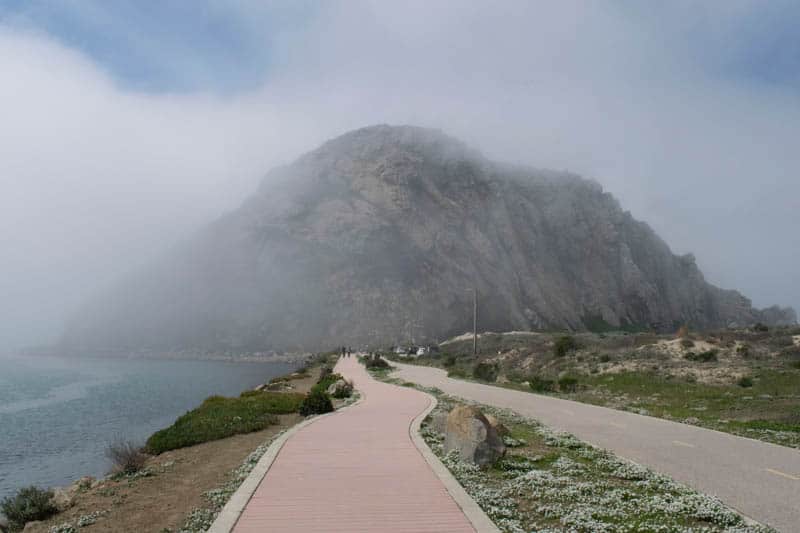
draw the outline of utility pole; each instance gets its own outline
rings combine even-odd
[[[472,288],[473,296],[473,356],[477,356],[477,292],[476,288]]]

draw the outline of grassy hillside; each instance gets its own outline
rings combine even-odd
[[[443,367],[454,377],[491,382],[502,386],[533,392],[557,395],[576,400],[689,423],[800,448],[800,328],[754,328],[668,336],[649,333],[614,333],[594,334],[538,333],[484,334],[479,337],[478,357],[472,357],[472,339],[461,339],[441,344],[439,354],[418,359],[417,363]]]

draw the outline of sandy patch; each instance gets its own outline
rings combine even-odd
[[[646,345],[637,349],[640,351],[654,349],[668,354],[674,358],[682,358],[687,352],[691,351],[696,353],[700,353],[716,349],[719,350],[719,346],[705,341],[698,340],[692,341],[694,346],[686,347],[682,346],[683,339],[674,339],[672,340],[660,340],[655,344]]]
[[[539,332],[523,331],[510,331],[508,332],[484,332],[477,335],[478,339],[479,339],[487,335],[520,336],[536,336],[541,334]],[[468,332],[439,343],[440,346],[462,341],[473,340],[473,332]]]

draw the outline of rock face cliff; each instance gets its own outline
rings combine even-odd
[[[219,219],[173,254],[91,302],[71,321],[63,340],[72,349],[192,349],[277,350],[314,349],[337,345],[443,338],[472,328],[472,288],[477,289],[481,330],[520,330],[540,328],[583,329],[641,327],[670,330],[685,322],[697,329],[796,319],[791,310],[758,311],[742,294],[708,285],[691,255],[678,256],[644,223],[637,221],[597,184],[575,176],[491,162],[460,142],[437,131],[413,127],[374,126],[344,134],[288,165],[271,171],[258,191],[237,210]]]

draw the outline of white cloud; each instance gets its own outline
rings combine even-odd
[[[91,60],[38,34],[0,30],[0,247],[0,292],[7,296],[0,304],[0,340],[29,343],[54,332],[61,318],[90,291],[132,269],[244,197],[264,171],[343,131],[375,122],[412,123],[441,128],[480,147],[491,156],[580,172],[605,184],[638,217],[650,222],[677,252],[694,251],[713,282],[743,290],[759,304],[800,304],[798,219],[800,111],[798,93],[713,75],[685,35],[684,19],[665,12],[661,28],[615,6],[571,2],[482,4],[350,2],[324,8],[304,30],[269,36],[275,66],[261,89],[238,95],[137,93],[119,86]],[[730,39],[751,5],[716,8],[729,34],[714,34],[715,43]],[[258,32],[257,12],[242,8],[243,27]]]

